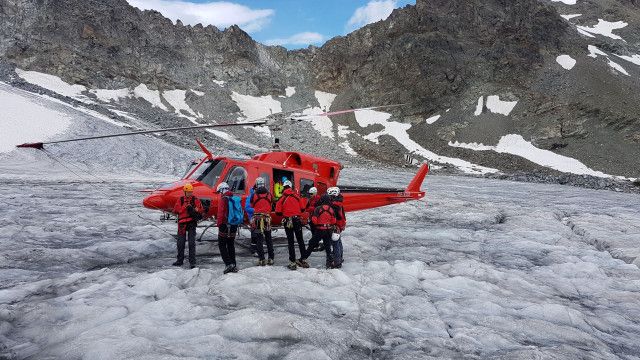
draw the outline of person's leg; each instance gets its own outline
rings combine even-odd
[[[257,253],[259,255],[257,248],[258,246],[258,237],[257,239],[258,234],[253,231],[251,233],[251,237],[250,250],[253,256],[254,254],[254,257]]]
[[[342,264],[343,260],[343,245],[341,240],[337,240],[339,241],[333,241],[332,243],[333,249],[333,253],[332,255],[334,264],[338,266]]]
[[[268,258],[273,260],[274,258],[274,251],[272,237],[271,230],[265,230],[264,235],[265,240],[267,248]]]
[[[312,251],[312,249],[316,247],[318,245],[321,238],[321,231],[323,230],[316,230],[313,235],[310,241],[309,242],[307,249],[302,253],[301,258],[303,260],[307,260],[310,255],[311,255]]]
[[[221,256],[223,261],[225,265],[229,265],[230,264],[229,260],[229,256],[227,248],[227,225],[223,225],[219,227],[218,238],[218,245]]]
[[[294,230],[291,228],[285,227],[285,231],[288,243],[288,247],[289,259],[290,262],[295,262],[296,258],[295,250],[294,235]]]
[[[231,226],[230,229],[227,240],[227,248],[229,256],[230,264],[234,265],[235,267],[236,263],[235,246],[235,241],[237,229],[237,226]]]
[[[303,235],[302,228],[302,224],[300,219],[298,218],[294,218],[293,222],[294,226],[294,231],[296,239],[297,240],[300,252],[301,255],[305,253],[306,251]],[[295,253],[294,256],[295,258]]]
[[[329,268],[332,266],[332,260],[333,262],[332,253],[332,230],[323,230],[321,236],[325,247],[326,259],[326,267]]]
[[[193,226],[189,226],[187,230],[188,245],[189,253],[189,259],[190,265],[195,266],[196,264],[196,246],[195,242],[196,234],[196,228],[195,223]]]
[[[175,264],[179,265],[183,264],[184,260],[185,244],[186,238],[186,234],[183,230],[182,232],[179,228],[177,239],[177,260]]]
[[[259,260],[261,260],[261,261],[265,259],[264,254],[264,249],[263,244],[265,236],[261,233],[259,229],[257,229],[252,232],[256,234],[252,236],[256,238],[256,249],[258,256]]]

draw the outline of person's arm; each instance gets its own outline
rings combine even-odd
[[[200,199],[196,198],[195,199],[195,211],[203,215],[204,215],[204,208]]]
[[[181,199],[183,198],[178,198],[175,203],[173,209],[173,213],[177,215],[179,215],[183,210],[184,205],[181,203]]]
[[[220,198],[218,205],[217,214],[216,218],[217,226],[219,227],[226,222],[227,203],[227,198],[223,195],[221,195]]]

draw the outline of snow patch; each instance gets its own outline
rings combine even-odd
[[[517,105],[517,101],[504,101],[500,100],[499,96],[495,95],[487,97],[486,105],[488,110],[492,111],[490,112],[501,114],[507,116],[512,112],[513,108]]]
[[[568,14],[564,15],[559,15],[562,17],[566,20],[571,20],[573,18],[581,16],[583,14]]]
[[[232,91],[232,99],[240,109],[244,117],[244,121],[251,121],[261,119],[267,117],[272,114],[282,112],[281,103],[271,96],[264,96],[258,97],[240,94]],[[267,137],[272,136],[268,127],[250,127],[255,131]]]
[[[430,117],[425,120],[427,124],[432,124],[436,122],[436,121],[440,119],[441,115],[436,115],[431,117]]]
[[[424,148],[410,138],[407,132],[412,126],[411,124],[389,121],[391,114],[372,110],[361,110],[355,112],[355,116],[358,123],[361,127],[365,128],[371,125],[378,124],[383,126],[384,130],[367,135],[364,138],[375,143],[379,143],[378,138],[383,135],[388,135],[393,137],[410,152],[435,162],[451,164],[457,167],[462,171],[469,173],[474,173],[479,174],[500,172],[498,170],[480,166],[461,159],[447,157],[438,155]]]
[[[15,149],[15,146],[23,143],[47,140],[65,131],[71,123],[70,119],[67,115],[40,105],[36,98],[27,94],[21,95],[17,94],[14,90],[9,92],[10,86],[0,85],[0,129],[0,152],[8,152]]]
[[[333,128],[333,123],[331,119],[327,116],[315,116],[311,117],[302,117],[302,119],[311,123],[312,127],[322,135],[329,138],[334,139]],[[325,111],[318,107],[304,109],[302,112],[303,115],[316,115],[324,113]]]
[[[72,85],[67,83],[57,76],[47,74],[34,71],[25,71],[16,67],[15,71],[20,78],[30,83],[60,94],[60,95],[78,99],[79,98],[86,98],[80,94],[86,90],[86,87],[81,85]]]
[[[570,56],[568,55],[561,55],[556,58],[556,62],[561,65],[564,69],[569,70],[570,70],[575,66],[576,62],[577,61]]]
[[[624,40],[620,36],[613,34],[613,30],[621,29],[625,27],[629,24],[623,21],[611,22],[606,21],[602,19],[598,19],[598,24],[591,27],[581,26],[577,26],[578,29],[591,34],[597,34],[608,37],[614,39]]]
[[[506,153],[522,157],[539,165],[547,167],[563,172],[581,175],[589,175],[598,177],[609,178],[613,176],[598,171],[592,170],[576,159],[557,154],[551,151],[537,148],[532,144],[524,139],[521,135],[513,134],[502,136],[497,146],[489,146],[477,143],[469,143],[449,142],[449,146],[469,149],[479,151],[486,151],[491,150],[500,153]]]
[[[175,109],[175,113],[180,116],[185,117],[184,111],[194,117],[199,117],[190,107],[186,102],[186,90],[170,90],[162,93],[163,98]]]
[[[620,55],[616,55],[616,56],[634,64],[640,66],[640,55],[636,54],[635,54],[631,56]]]
[[[485,97],[481,96],[480,97],[477,104],[476,109],[474,113],[475,116],[478,116],[482,114],[484,103],[484,98]]]
[[[321,109],[326,112],[330,110],[331,107],[333,102],[337,96],[336,94],[333,94],[320,91],[315,91],[315,96],[317,100],[319,103]]]
[[[288,87],[285,89],[286,97],[290,97],[293,96],[296,92],[296,88],[294,87]]]
[[[158,90],[150,90],[146,84],[141,84],[132,90],[135,96],[135,97],[143,99],[150,103],[153,107],[157,107],[165,111],[168,111],[168,108],[163,104],[161,100],[160,93]]]
[[[561,2],[567,5],[575,5],[577,0],[550,0],[553,2]]]
[[[126,88],[120,89],[112,89],[114,90],[106,89],[92,89],[88,91],[94,94],[100,101],[107,102],[117,101],[124,98],[128,98],[133,96],[130,89]]]
[[[610,59],[609,55],[599,49],[595,46],[591,45],[588,45],[589,54],[588,56],[593,58],[597,58],[599,56],[603,56],[607,58],[608,63],[611,68],[627,76],[631,76],[629,74],[622,66],[615,62]]]
[[[189,90],[192,92],[196,95],[201,97],[205,95],[205,93],[201,91],[193,90]]]
[[[259,97],[240,94],[236,92],[232,92],[231,96],[233,101],[237,104],[245,118],[245,120],[250,121],[260,119],[268,116],[274,113],[282,112],[281,103],[271,96],[263,96]]]
[[[213,84],[214,83],[221,87],[224,87],[225,83],[225,81],[219,80],[213,80]]]

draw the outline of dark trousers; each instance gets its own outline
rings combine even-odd
[[[306,259],[312,254],[312,249],[317,246],[322,239],[324,245],[324,249],[326,254],[327,263],[328,262],[332,261],[331,245],[333,230],[329,229],[326,230],[322,229],[315,229],[313,236],[308,245],[306,252],[303,253],[302,259]]]
[[[230,226],[224,224],[219,227],[218,236],[218,244],[220,253],[223,261],[226,266],[236,264],[235,247],[235,239],[237,230],[237,226],[234,225]]]
[[[266,243],[267,251],[269,259],[274,259],[274,252],[272,239],[272,235],[270,229],[269,231],[265,230],[264,233],[259,230],[254,230],[256,238],[256,248],[260,261],[265,259],[264,255],[264,251],[263,242]]]
[[[296,260],[295,246],[294,239],[294,234],[299,246],[300,254],[303,255],[306,251],[303,237],[302,226],[301,221],[299,217],[292,217],[291,220],[293,226],[290,228],[285,225],[285,232],[287,237],[288,243],[289,258],[290,262],[295,262]]]
[[[336,264],[336,265],[344,263],[343,262],[343,246],[341,238],[340,240],[336,241],[332,241],[332,249],[333,247],[332,254],[333,260]]]
[[[195,265],[196,263],[195,236],[196,238],[196,228],[195,224],[190,224],[188,225],[178,225],[180,226],[184,226],[186,227],[185,231],[178,231],[177,246],[177,259],[179,263],[183,263],[185,255],[185,244],[188,239],[189,258],[190,265]]]

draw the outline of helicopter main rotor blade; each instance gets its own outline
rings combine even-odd
[[[325,116],[332,116],[366,110],[372,110],[384,108],[397,107],[407,105],[405,104],[393,104],[391,105],[384,105],[371,107],[341,110],[334,111],[317,114],[306,114],[298,116],[292,117],[292,119],[297,120],[303,120],[309,118]]]
[[[268,122],[263,120],[264,121],[256,121],[241,123],[219,124],[206,124],[180,127],[166,128],[150,130],[145,130],[123,133],[102,135],[78,138],[44,142],[28,143],[17,145],[20,148],[31,148],[42,149],[44,145],[71,142],[99,139],[137,135],[155,133],[159,133],[175,131],[180,131],[194,129],[240,126],[257,126],[266,124]]]

